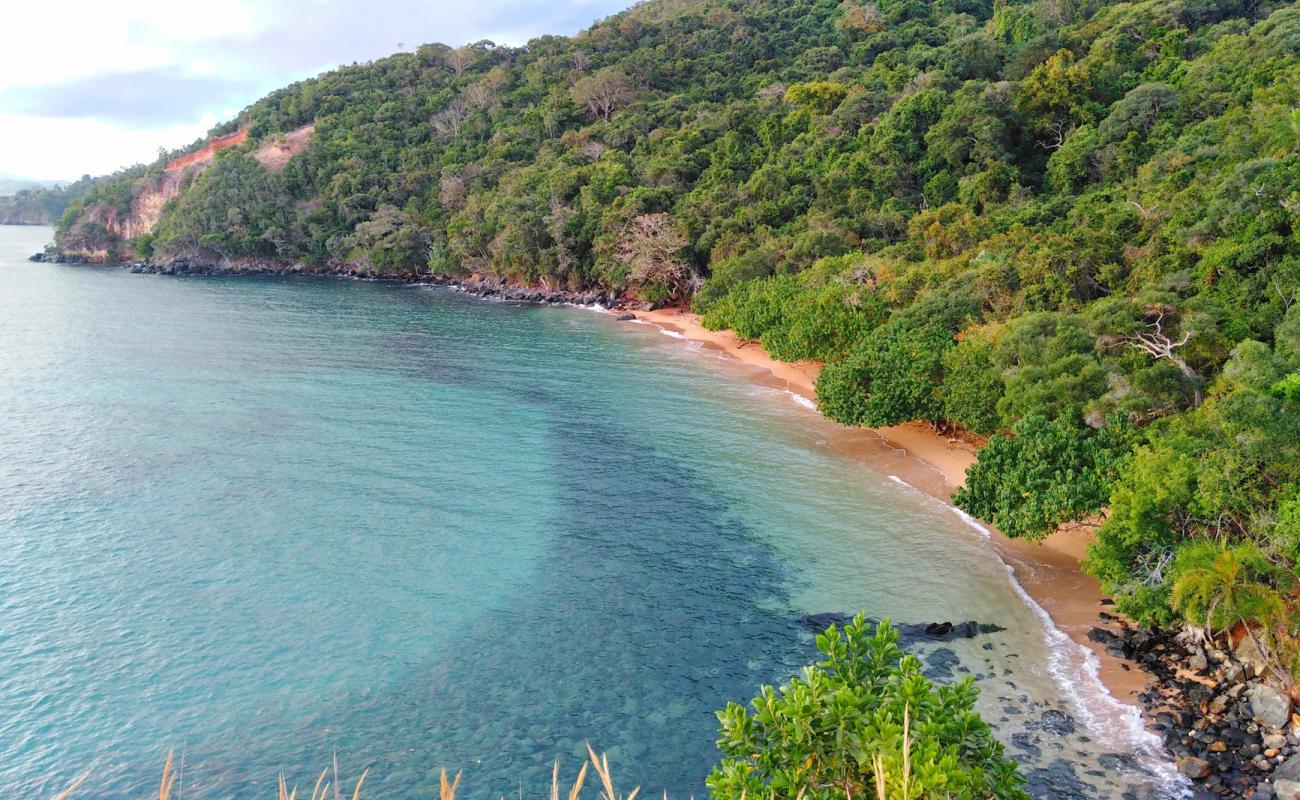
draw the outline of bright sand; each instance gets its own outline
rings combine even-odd
[[[1107,625],[1097,615],[1105,609],[1098,581],[1080,571],[1079,564],[1096,527],[1091,524],[1067,526],[1040,543],[1009,539],[994,530],[991,541],[1004,561],[1014,570],[1015,579],[1046,612],[1061,631],[1096,654],[1100,662],[1100,677],[1114,696],[1127,702],[1136,702],[1136,694],[1146,686],[1146,676],[1086,638],[1090,628]],[[904,473],[898,479],[946,502],[953,491],[964,483],[966,472],[976,461],[974,444],[938,434],[921,422],[875,429],[885,442],[910,456],[911,465],[890,464],[891,471]],[[742,340],[733,331],[710,331],[702,326],[698,315],[678,309],[665,309],[651,312],[637,312],[638,318],[735,358],[742,363],[771,373],[766,382],[810,400],[815,397],[814,384],[821,365],[815,362],[781,362],[768,355],[757,342]],[[832,436],[827,445],[847,455],[875,462],[874,449],[862,445],[858,431],[842,427],[842,436]]]

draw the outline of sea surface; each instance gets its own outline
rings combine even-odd
[[[1168,797],[1179,790],[1139,729],[1091,719],[1086,712],[1108,702],[1086,675],[1053,672],[1055,640],[981,535],[944,505],[824,446],[804,405],[648,325],[627,324],[591,310],[487,303],[441,288],[303,278],[178,278],[129,274],[125,269],[27,263],[50,238],[50,229],[0,227],[0,798],[48,798],[88,770],[79,798],[142,798],[154,791],[168,750],[184,765],[180,798],[270,798],[279,775],[307,787],[335,757],[348,788],[368,768],[367,798],[434,798],[438,769],[464,770],[462,798],[543,797],[556,758],[565,777],[577,772],[588,742],[608,755],[619,791],[705,798],[704,780],[715,760],[716,710],[814,659],[812,614],[861,611],[905,623],[972,620],[1006,629],[917,647],[938,679],[977,676],[984,711],[1043,797]],[[1073,719],[1070,733],[1042,721],[1049,709]]]

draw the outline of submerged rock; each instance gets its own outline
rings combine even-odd
[[[1001,632],[1008,629],[1001,625],[971,621],[956,623],[946,621],[927,623],[892,623],[892,627],[899,632],[901,641],[905,645],[909,642],[918,641],[945,642],[960,639],[969,639],[980,635]],[[820,633],[832,625],[843,626],[852,620],[853,615],[843,612],[822,612],[802,616],[798,620],[800,625]],[[879,619],[869,618],[871,624],[879,624]]]
[[[1041,719],[1041,729],[1045,732],[1063,736],[1075,733],[1075,726],[1072,718],[1063,712],[1054,709],[1050,709],[1043,712]]]

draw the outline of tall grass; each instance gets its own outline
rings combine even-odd
[[[550,800],[579,800],[587,781],[588,769],[593,768],[597,776],[602,800],[636,800],[639,790],[639,786],[624,797],[616,792],[606,754],[598,755],[588,743],[587,748],[590,760],[582,765],[572,785],[561,798],[560,765],[558,761],[554,762],[550,790]],[[338,761],[336,756],[331,766],[323,769],[311,789],[310,795],[303,794],[303,800],[363,800],[362,792],[369,770],[364,770],[349,795],[344,787],[339,775]],[[183,777],[178,788],[178,776],[173,753],[169,752],[164,764],[158,791],[158,800],[202,800],[201,796],[188,794],[183,790]],[[441,800],[455,800],[461,782],[462,772],[458,772],[451,780],[444,768],[440,775],[437,798]],[[90,772],[84,772],[50,800],[75,800],[76,793],[90,777]],[[282,772],[277,783],[275,800],[299,800],[297,786],[290,787]]]

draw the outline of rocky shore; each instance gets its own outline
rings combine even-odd
[[[627,309],[633,305],[641,307],[640,302],[619,293],[594,290],[577,292],[516,285],[504,278],[482,279],[471,277],[442,276],[411,271],[399,273],[382,273],[350,266],[316,268],[297,264],[287,265],[270,262],[239,262],[224,266],[210,264],[183,258],[174,258],[160,264],[142,261],[116,265],[133,273],[181,276],[246,276],[269,275],[306,275],[448,286],[480,298],[514,302],[565,305],[600,306],[609,309]],[[38,253],[28,257],[31,262],[78,265],[92,263],[76,256],[54,253]]]
[[[1104,628],[1094,628],[1089,635],[1114,654],[1129,660],[1153,677],[1150,687],[1138,697],[1152,726],[1162,736],[1180,771],[1195,783],[1198,798],[1300,799],[1300,716],[1294,713],[1292,698],[1272,679],[1253,639],[1244,636],[1233,651],[1225,649],[1189,633],[1174,633],[1122,625],[1118,634]]]

